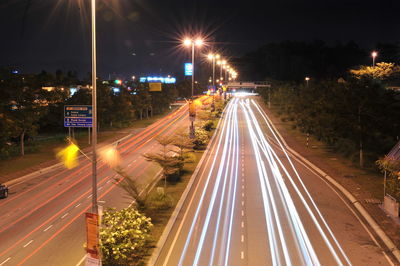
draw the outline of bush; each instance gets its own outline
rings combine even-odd
[[[165,210],[170,209],[173,205],[173,199],[168,194],[162,193],[156,193],[156,194],[150,197],[149,198],[147,204],[146,203],[148,209],[155,210]]]
[[[102,255],[103,265],[130,265],[135,261],[143,257],[146,251],[146,246],[149,236],[149,232],[152,226],[151,220],[133,208],[126,208],[119,211],[112,209],[107,210],[103,215],[102,220],[102,226],[100,229],[100,243]]]
[[[211,131],[212,130],[214,125],[213,121],[210,120],[208,121],[202,126],[204,130],[209,131]]]
[[[193,148],[198,150],[204,148],[204,147],[207,143],[209,139],[209,137],[208,132],[201,128],[197,128],[195,134],[195,138],[193,142],[195,146]]]

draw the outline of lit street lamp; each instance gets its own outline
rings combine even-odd
[[[305,79],[307,87],[308,87],[309,82],[310,78],[309,77],[305,77]]]
[[[194,64],[195,50],[195,46],[196,46],[200,47],[203,43],[203,41],[202,39],[198,39],[194,40],[188,38],[183,41],[183,44],[188,47],[191,46],[192,50],[192,78],[191,95],[193,98],[194,92],[194,78],[195,68]]]
[[[375,51],[374,50],[371,54],[373,61],[373,68],[375,65],[375,58],[377,57],[378,53]]]

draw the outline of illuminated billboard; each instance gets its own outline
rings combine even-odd
[[[149,76],[147,77],[140,77],[139,81],[143,83],[146,82],[150,82],[148,83],[155,82],[159,82],[167,84],[172,84],[176,83],[176,78],[174,77],[169,76],[167,77],[155,77]]]
[[[185,76],[192,76],[193,74],[193,67],[192,63],[186,63],[184,64]]]

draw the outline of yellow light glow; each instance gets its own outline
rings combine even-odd
[[[63,162],[65,167],[69,169],[71,169],[79,165],[78,159],[77,161],[78,155],[79,147],[76,145],[72,143],[71,144],[57,153],[56,156],[59,159]]]
[[[214,55],[210,53],[209,55],[208,53],[208,59],[211,60],[214,58]]]
[[[201,39],[196,39],[195,42],[196,47],[197,46],[201,46],[203,44],[203,40]]]
[[[117,148],[108,146],[98,151],[99,156],[103,161],[104,162],[112,168],[113,168],[117,167],[120,163],[121,159],[119,153],[116,149]]]

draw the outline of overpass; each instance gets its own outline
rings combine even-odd
[[[272,86],[266,81],[237,81],[233,82],[228,82],[225,86],[229,89],[252,89],[265,88],[269,88]]]

